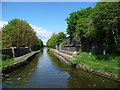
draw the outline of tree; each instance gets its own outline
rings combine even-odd
[[[29,24],[25,21],[18,19],[14,19],[10,21],[9,21],[7,25],[5,25],[2,29],[2,36],[3,48],[18,47],[29,47],[31,50],[31,46],[32,48],[37,42],[38,44],[38,39],[36,35],[36,33]]]
[[[44,46],[42,40],[37,38],[36,36],[37,41],[36,42],[32,47],[32,50],[39,50]]]
[[[63,39],[67,36],[63,33],[65,32],[60,32],[57,34],[53,34],[49,40],[48,38],[47,45],[49,47],[55,48],[53,47],[58,46],[65,40]]]
[[[118,50],[119,45],[119,41],[118,40],[120,39],[118,39],[120,36],[119,37],[120,33],[120,30],[118,28],[120,17],[119,18],[119,13],[118,9],[119,9],[120,2],[101,2],[97,3],[97,4],[94,9],[94,13],[92,13],[92,18],[94,25],[96,29],[95,33],[96,35],[97,36],[102,39],[100,40],[104,42],[103,43],[105,50],[109,53],[116,52],[117,48]]]
[[[49,40],[47,42],[47,46],[50,47],[54,48],[56,45],[57,38],[57,34],[53,34]]]
[[[68,26],[67,31],[67,32],[70,36],[71,41],[73,41],[75,46],[80,46],[80,51],[82,51],[82,38],[86,38],[85,35],[88,29],[88,24],[87,26],[88,21],[88,17],[92,11],[93,9],[90,7],[89,7],[85,9],[82,9],[79,11],[74,12],[70,14],[70,17],[66,19],[67,21]]]
[[[71,16],[65,19],[67,22],[68,26],[66,30],[68,35],[70,35],[70,37],[71,43],[74,37],[74,33],[76,32],[76,28],[77,22],[79,18],[79,14],[78,16],[79,13],[77,12],[73,12],[69,14]]]
[[[62,43],[66,36],[64,33],[65,32],[59,32],[57,36],[56,45],[58,45],[58,46]]]
[[[82,9],[80,10],[72,13],[69,15],[71,16],[66,19],[68,25],[67,30],[66,30],[68,34],[69,34],[71,39],[69,40],[73,41],[75,46],[78,45],[82,48],[82,42],[89,42],[89,45],[92,45],[96,41],[99,45],[97,46],[100,50],[100,44],[102,47],[103,51],[107,51],[109,53],[115,53],[120,52],[120,30],[118,29],[120,17],[119,18],[119,13],[118,9],[119,9],[120,2],[98,2],[94,8],[88,7],[90,8]]]

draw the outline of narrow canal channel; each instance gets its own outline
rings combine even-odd
[[[68,66],[62,62],[55,56],[49,51],[48,52],[47,48],[44,48],[43,53],[36,56],[35,57],[29,64],[14,72],[6,75],[6,76],[3,77],[3,88],[113,88],[111,87],[116,88],[118,87],[118,82],[113,81],[90,73],[80,70],[79,71],[74,68],[72,68]]]

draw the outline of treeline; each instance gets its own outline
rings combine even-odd
[[[2,29],[2,48],[18,47],[28,47],[33,50],[39,50],[42,46],[43,48],[43,43],[41,39],[38,39],[37,35],[36,37],[36,33],[29,24],[25,21],[18,19],[14,19],[10,21],[9,21],[7,25],[5,25]]]
[[[120,18],[120,14],[119,10],[120,2],[98,2],[94,8],[89,7],[85,9],[81,9],[81,10],[70,13],[70,18],[69,16],[66,20],[68,25],[67,30],[67,32],[70,36],[71,41],[74,41],[75,43],[75,45],[79,45],[80,46],[80,50],[83,51],[84,44],[85,42],[87,43],[86,46],[88,45],[92,45],[95,41],[99,46],[103,47],[101,48],[104,52],[105,53],[120,53],[120,29],[118,28],[120,24],[119,25]]]
[[[46,45],[49,47],[54,48],[56,46],[63,45],[64,41],[63,43],[65,36],[66,38],[66,34],[63,33],[65,32],[60,32],[57,34],[53,34],[49,40],[48,40]]]

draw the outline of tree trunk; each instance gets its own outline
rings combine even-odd
[[[82,47],[81,36],[80,38],[80,50],[78,51],[82,52]]]
[[[115,44],[117,47],[118,41],[117,43],[117,38],[115,37],[115,33],[113,29],[112,32]]]

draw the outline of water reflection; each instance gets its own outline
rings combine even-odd
[[[56,56],[45,48],[44,47],[43,53],[38,55],[27,65],[17,71],[14,72],[7,75],[3,79],[3,87],[12,88],[47,88],[99,88],[105,88],[118,87],[118,83],[108,79],[103,78],[98,76],[81,70],[77,70],[74,68],[70,67],[64,63],[59,60]]]
[[[78,70],[74,68],[72,68],[68,66],[64,63],[62,62],[50,52],[48,50],[48,53],[52,59],[52,61],[56,67],[62,68],[64,71],[65,72],[67,71],[69,74],[69,78],[67,78],[68,82],[68,87],[71,88],[114,88],[118,87],[119,83],[118,85],[118,82],[113,81],[99,76],[92,74],[82,70]]]
[[[100,77],[96,75],[89,73],[81,70],[77,71],[79,70],[72,70],[69,72],[70,76],[68,83],[68,87],[73,88],[110,88],[115,87],[113,88],[118,87],[118,83],[108,79],[106,79],[102,77]]]
[[[3,84],[3,88],[5,84],[5,87],[15,86],[19,86],[26,85],[33,75],[37,67],[38,61],[41,55],[42,54],[39,54],[36,56],[35,57],[32,62],[33,63],[30,63],[24,67],[23,67],[20,69],[16,71],[9,74],[5,75],[3,79],[2,78]]]

